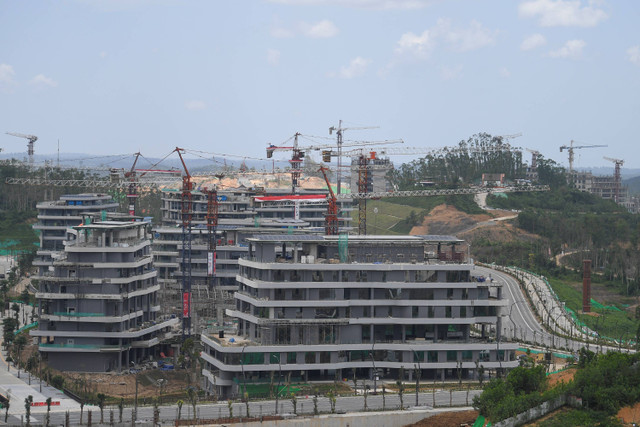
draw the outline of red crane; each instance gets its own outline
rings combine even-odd
[[[329,190],[328,203],[327,213],[325,219],[325,235],[338,235],[339,231],[338,220],[338,215],[337,200],[330,183],[326,172],[328,168],[322,165],[319,170],[321,171],[324,177],[326,183]]]
[[[182,263],[181,267],[182,273],[182,299],[183,303],[182,322],[182,337],[183,341],[191,335],[191,241],[192,237],[191,232],[192,210],[192,193],[193,185],[191,181],[191,177],[182,155],[183,149],[177,147],[174,151],[178,153],[181,162],[185,173],[183,180],[181,200],[182,238]]]

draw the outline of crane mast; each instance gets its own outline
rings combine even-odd
[[[612,162],[615,164],[614,181],[614,199],[616,203],[620,203],[621,178],[621,168],[624,164],[624,159],[619,159],[607,157],[603,157],[604,159]]]
[[[191,181],[191,177],[182,155],[183,149],[176,147],[175,151],[177,152],[185,172],[183,179],[181,198],[182,241],[182,309],[182,337],[183,341],[191,336],[191,251],[192,235],[191,231],[192,225],[192,193],[193,185]]]
[[[574,154],[574,150],[578,149],[589,148],[606,147],[609,145],[592,145],[574,146],[574,140],[570,140],[570,145],[564,145],[560,147],[560,153],[564,150],[568,150],[569,168],[569,174],[571,175],[573,174]]]
[[[6,134],[17,137],[28,139],[28,143],[27,148],[29,165],[32,169],[34,161],[34,144],[36,140],[37,142],[38,137],[34,135],[31,135],[14,132],[6,132]]]

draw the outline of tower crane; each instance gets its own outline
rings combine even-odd
[[[302,162],[307,152],[335,148],[335,145],[321,145],[299,146],[298,139],[303,134],[296,132],[292,138],[294,141],[292,146],[287,145],[277,146],[270,144],[266,150],[267,158],[272,158],[275,151],[292,151],[292,157],[289,161],[291,165],[292,187],[293,194],[299,193],[299,181],[302,171]],[[404,143],[402,139],[397,140],[383,141],[362,141],[342,143],[342,147],[358,147],[388,144]],[[323,155],[326,153],[323,150]]]
[[[496,138],[500,138],[501,140],[505,140],[508,144],[511,139],[513,139],[519,137],[523,135],[520,131],[519,133],[513,134],[501,135],[497,135]]]
[[[337,127],[333,126],[329,127],[329,133],[331,136],[334,131],[336,132],[338,157],[337,162],[338,162],[336,175],[337,177],[337,193],[340,194],[341,192],[341,180],[342,158],[343,136],[343,132],[347,130],[358,130],[373,129],[380,128],[376,126],[352,127],[342,128],[342,120],[339,120],[339,123]]]
[[[34,144],[36,140],[37,142],[38,137],[34,135],[31,135],[13,132],[6,132],[6,134],[11,135],[17,137],[28,139],[28,143],[27,148],[30,168],[31,167],[33,166],[34,158]]]
[[[182,240],[182,301],[183,305],[182,320],[182,337],[183,341],[191,335],[191,247],[192,235],[191,231],[192,223],[192,195],[193,185],[190,174],[182,155],[184,149],[176,147],[174,151],[177,152],[183,167],[184,171],[181,199]]]
[[[620,202],[621,177],[621,168],[624,164],[624,160],[622,159],[611,158],[605,156],[604,159],[613,162],[615,165],[614,180],[615,184],[615,188],[614,199],[616,203]]]
[[[567,149],[569,156],[569,172],[570,176],[573,172],[574,154],[575,149],[591,148],[604,147],[608,147],[608,145],[590,145],[574,146],[574,140],[570,140],[570,145],[564,145],[560,147],[560,152]]]
[[[527,148],[526,150],[532,154],[531,166],[531,170],[534,171],[537,169],[537,161],[538,157],[542,154],[539,151]]]
[[[338,213],[336,196],[332,189],[326,172],[328,168],[324,166],[320,166],[320,170],[322,173],[326,183],[329,190],[329,195],[327,198],[328,207],[327,208],[327,213],[325,219],[325,235],[337,235],[339,231],[338,218],[337,213]]]

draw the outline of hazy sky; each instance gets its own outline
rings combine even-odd
[[[640,2],[636,0],[237,0],[222,1],[112,0],[5,1],[0,2],[0,146],[8,152],[24,152],[25,141],[3,134],[7,131],[37,134],[36,153],[55,153],[59,138],[62,151],[102,155],[140,152],[146,156],[164,156],[177,146],[206,153],[226,153],[264,159],[267,143],[280,144],[296,132],[329,138],[328,128],[342,119],[345,126],[376,126],[380,129],[345,131],[345,139],[367,140],[404,139],[407,146],[436,147],[451,145],[476,133],[508,134],[523,133],[513,144],[539,151],[566,166],[568,157],[558,147],[575,139],[577,145],[608,144],[608,148],[576,149],[576,166],[612,166],[602,156],[626,159],[625,167],[640,167]]]

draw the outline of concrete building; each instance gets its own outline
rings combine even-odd
[[[258,234],[295,233],[324,233],[324,214],[327,208],[325,203],[299,205],[299,219],[294,219],[294,206],[279,199],[288,192],[281,190],[260,190],[242,188],[238,189],[226,189],[218,193],[218,225],[216,229],[215,274],[210,277],[208,269],[209,235],[206,225],[207,199],[205,193],[192,192],[191,259],[189,277],[193,297],[192,314],[195,318],[194,325],[199,328],[213,321],[222,325],[224,310],[233,305],[233,292],[237,290],[238,259],[245,256],[248,251],[247,238]],[[162,312],[167,313],[179,313],[182,309],[181,293],[183,274],[183,262],[181,214],[181,194],[178,190],[163,191],[161,225],[154,227],[153,253],[155,266],[158,270],[161,289]],[[344,217],[344,224],[352,219]],[[310,194],[322,194],[321,190]],[[262,201],[254,201],[266,196]]]
[[[237,333],[202,333],[201,338],[207,391],[223,397],[237,395],[241,384],[279,381],[286,375],[305,381],[353,378],[354,374],[361,379],[398,378],[403,371],[407,380],[412,380],[414,368],[420,369],[421,379],[469,378],[476,375],[479,365],[488,370],[512,368],[518,365],[514,354],[517,344],[490,341],[490,330],[500,330],[500,315],[506,304],[500,286],[474,276],[474,266],[467,256],[465,242],[449,236],[314,236],[266,235],[248,239],[248,256],[239,260],[239,290],[235,294],[236,308],[227,312],[238,321]]]
[[[350,169],[350,187],[352,193],[359,193],[359,183],[360,171],[364,170],[360,163],[366,164],[366,180],[367,192],[385,192],[392,191],[392,187],[387,175],[394,168],[393,164],[389,158],[379,158],[375,157],[375,152],[373,158],[369,158],[363,162],[358,158],[352,158]]]
[[[53,368],[65,371],[99,372],[120,371],[151,356],[159,354],[158,345],[162,339],[170,337],[172,327],[178,324],[178,318],[161,319],[156,315],[159,311],[157,273],[153,266],[151,254],[150,224],[133,217],[115,214],[84,215],[84,221],[68,230],[63,252],[53,262],[52,271],[46,270],[36,277],[40,288],[36,295],[38,302],[39,327],[30,334],[39,339],[39,351]]]
[[[119,206],[110,195],[103,194],[83,193],[85,194],[63,195],[56,201],[45,201],[36,205],[38,212],[38,221],[32,228],[38,232],[40,241],[39,246],[33,265],[38,267],[41,275],[52,266],[55,254],[64,251],[63,244],[66,238],[66,230],[71,227],[82,224],[82,213],[111,212],[116,212]]]
[[[617,183],[614,176],[610,175],[606,176],[600,176],[594,175],[590,172],[578,172],[573,174],[573,182],[578,190],[588,192],[604,199],[615,201]],[[630,209],[631,205],[629,204],[628,187],[621,184],[620,183],[618,199],[618,203]]]

